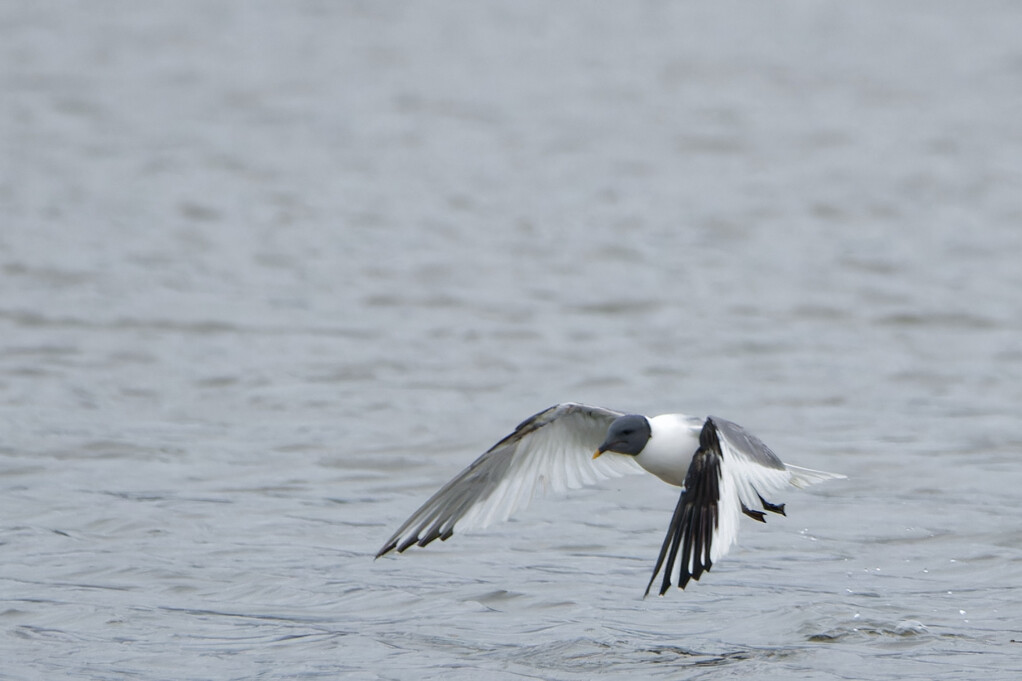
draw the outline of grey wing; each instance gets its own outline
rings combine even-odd
[[[844,475],[799,467],[783,463],[766,444],[737,424],[718,417],[711,417],[707,420],[714,424],[719,435],[720,449],[728,464],[726,470],[743,505],[748,509],[753,509],[761,503],[766,510],[776,510],[764,498],[786,489],[790,485],[803,487],[827,480],[844,478]],[[783,503],[779,509],[783,515]]]
[[[731,448],[735,455],[764,467],[768,468],[784,470],[786,466],[769,447],[758,438],[737,424],[719,417],[712,416],[708,418],[715,425],[719,436],[725,442],[721,444]]]
[[[574,403],[557,405],[531,416],[440,489],[403,523],[377,553],[379,557],[393,550],[401,552],[413,545],[425,546],[437,538],[445,541],[457,530],[485,527],[493,522],[505,520],[515,512],[527,506],[536,490],[560,492],[614,477],[643,472],[633,457],[609,452],[595,460],[591,456],[603,440],[610,424],[623,413],[612,410]]]

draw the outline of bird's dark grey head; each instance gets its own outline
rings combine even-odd
[[[631,414],[622,416],[613,421],[609,427],[605,440],[596,451],[594,458],[607,451],[636,456],[643,450],[651,436],[651,429],[648,419],[641,415]]]

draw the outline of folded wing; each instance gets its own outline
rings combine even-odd
[[[525,420],[509,435],[500,441],[445,485],[412,514],[379,550],[377,558],[393,550],[401,552],[413,545],[425,546],[436,539],[446,540],[457,530],[486,527],[494,522],[506,520],[516,511],[528,505],[536,490],[561,492],[627,474],[644,472],[632,457],[609,452],[595,460],[591,455],[603,440],[611,422],[622,414],[613,410],[573,403],[563,403],[538,413]]]

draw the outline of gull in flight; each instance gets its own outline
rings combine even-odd
[[[697,580],[735,544],[741,514],[765,523],[767,512],[785,515],[785,505],[767,500],[791,485],[799,487],[846,476],[785,464],[763,442],[737,424],[718,417],[699,418],[676,413],[649,417],[575,403],[561,403],[531,416],[436,492],[396,530],[376,554],[377,558],[396,550],[399,554],[415,544],[422,548],[436,539],[447,540],[457,531],[488,526],[527,506],[537,488],[562,492],[610,478],[645,471],[682,490],[646,590],[647,596],[662,569],[661,596],[674,584],[683,590],[691,579]]]

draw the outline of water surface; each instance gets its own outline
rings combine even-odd
[[[1022,11],[1014,3],[803,3],[684,5],[676,3],[199,3],[9,4],[0,10],[0,434],[0,654],[3,678],[144,678],[559,679],[622,678],[1016,679],[1022,668],[1022,532],[1015,514],[1020,478],[1022,380],[1022,165]],[[383,540],[425,497],[526,416],[562,399],[649,413],[719,414],[749,427],[790,463],[843,472],[850,478],[788,495],[788,517],[743,526],[739,546],[699,583],[663,598],[640,598],[677,495],[654,479],[632,478],[535,504],[512,522],[395,559],[371,560]]]

